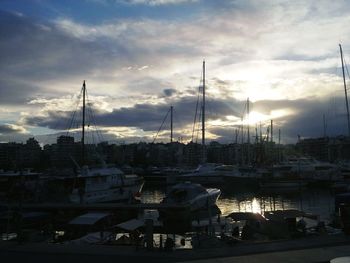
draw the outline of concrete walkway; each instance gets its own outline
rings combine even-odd
[[[153,262],[151,263],[166,262],[168,263],[189,261],[196,262],[257,262],[261,263],[268,262],[327,262],[331,259],[337,257],[350,255],[350,237],[342,234],[337,235],[321,236],[315,236],[289,240],[259,243],[254,243],[250,242],[237,244],[230,246],[222,246],[215,248],[205,248],[190,250],[179,250],[168,252],[156,250],[148,251],[144,249],[137,251],[135,247],[129,246],[87,245],[36,243],[27,243],[19,245],[15,242],[0,242],[0,257],[1,261],[7,259],[11,262],[23,261],[30,262],[48,262],[52,263],[57,262],[63,263],[72,262],[82,262],[86,263],[93,262],[124,262],[128,263],[137,262]]]
[[[230,257],[220,258],[213,258],[204,260],[200,260],[190,261],[192,263],[273,263],[277,262],[288,263],[317,263],[330,262],[331,259],[338,257],[342,257],[349,256],[349,263],[350,263],[350,245],[343,246],[339,246],[318,248],[288,251],[267,253],[258,254],[241,256]]]

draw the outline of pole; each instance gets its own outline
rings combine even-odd
[[[274,152],[273,137],[273,120],[271,120],[271,129],[270,131],[271,137],[270,141],[271,139],[271,160],[274,164],[275,159]]]
[[[348,135],[350,138],[350,126],[349,109],[347,93],[347,90],[345,76],[344,66],[343,55],[342,48],[341,44],[339,44],[340,50],[341,59],[342,67],[343,81],[344,85],[345,99],[346,103],[347,117],[348,131]]]
[[[250,164],[250,131],[249,114],[250,114],[249,109],[249,98],[247,98],[247,161],[249,166]]]
[[[82,137],[81,141],[82,145],[82,165],[86,164],[85,163],[85,102],[86,86],[85,81],[84,79],[83,86],[83,112],[82,129]]]
[[[249,116],[250,112],[249,111],[249,98],[247,98],[247,141],[249,146],[250,142],[250,131]]]
[[[243,121],[243,116],[242,114],[241,121],[241,165],[245,164],[244,163],[244,155],[243,151],[244,137],[244,132],[243,128],[244,130]]]
[[[203,164],[206,160],[205,147],[205,62],[203,59],[203,94],[202,111],[202,152],[203,150],[202,154]]]
[[[323,115],[323,133],[324,139],[326,136],[326,118],[324,113]]]
[[[280,146],[281,138],[281,131],[279,128],[278,132],[279,130],[279,134],[278,137],[279,135],[278,140],[278,160],[280,163],[281,159],[281,144]]]
[[[271,143],[273,143],[273,120],[271,120],[271,129],[270,134],[271,132],[271,137],[270,140],[271,138]]]
[[[171,116],[170,120],[171,118],[171,136],[170,141],[172,144],[173,140],[173,106],[171,106],[170,110],[171,108],[171,113],[170,118]]]

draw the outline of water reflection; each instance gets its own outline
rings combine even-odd
[[[295,193],[290,193],[270,194],[266,193],[262,194],[257,192],[249,192],[249,189],[244,192],[236,192],[222,189],[222,194],[217,203],[223,215],[227,215],[233,212],[249,212],[262,213],[265,211],[280,210],[295,209],[302,210],[305,212],[312,213],[320,216],[320,220],[328,222],[331,220],[331,216],[334,212],[334,197],[327,189],[308,189]],[[166,194],[166,188],[145,186],[141,201],[147,203],[156,202],[160,202]]]

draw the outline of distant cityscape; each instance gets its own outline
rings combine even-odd
[[[282,145],[271,141],[261,141],[257,140],[253,143],[239,143],[223,144],[213,141],[205,146],[205,162],[228,164],[250,165],[258,166],[269,165],[283,161],[287,156],[308,156],[322,161],[337,162],[350,159],[350,139],[344,135],[335,137],[326,137],[301,139],[295,144]],[[128,166],[145,168],[155,166],[160,167],[173,166],[193,167],[203,162],[203,148],[201,144],[191,142],[186,144],[177,142],[169,143],[147,143],[143,142],[128,144],[111,144],[107,142],[103,142],[96,144],[86,144],[86,164],[91,165],[101,164],[102,160],[106,163],[122,167]],[[80,141],[76,141],[70,136],[59,136],[55,144],[41,146],[35,138],[30,138],[24,143],[0,143],[0,169],[7,170],[18,170],[30,168],[39,171],[50,169],[74,169],[77,165],[81,165],[81,153],[82,149]]]

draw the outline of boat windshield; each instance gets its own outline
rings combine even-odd
[[[182,184],[176,186],[169,192],[168,197],[173,199],[178,202],[184,201],[190,199],[206,192],[206,189],[203,187],[197,184]]]

